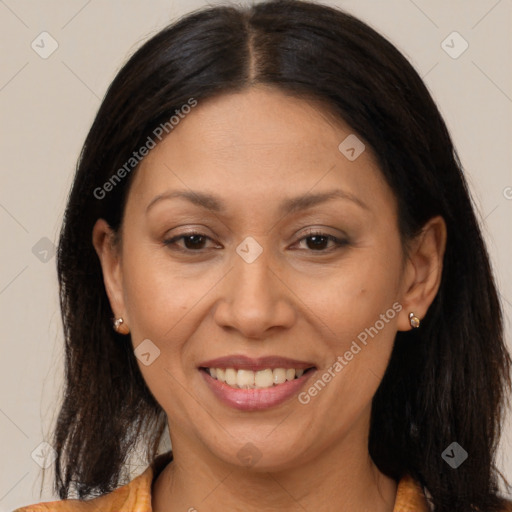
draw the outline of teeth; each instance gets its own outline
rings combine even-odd
[[[274,369],[273,372],[273,380],[274,384],[281,384],[285,382],[286,380],[286,370],[280,368],[278,369]]]
[[[236,383],[239,388],[253,388],[255,383],[255,377],[254,372],[245,370],[238,370]]]
[[[227,368],[225,372],[225,383],[233,387],[237,384],[237,371],[231,368]]]
[[[254,373],[255,387],[262,388],[267,388],[273,386],[273,371],[270,369],[266,369],[264,370],[258,371]]]
[[[235,388],[249,389],[258,388],[264,389],[301,377],[304,373],[304,369],[286,369],[282,368],[270,369],[271,368],[258,371],[254,371],[243,369],[238,370],[231,368],[224,369],[220,368],[208,368],[209,372],[212,377]]]

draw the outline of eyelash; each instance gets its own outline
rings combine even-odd
[[[328,249],[315,250],[313,249],[305,249],[311,252],[322,253],[329,253],[347,245],[350,242],[346,239],[340,239],[331,235],[318,231],[313,230],[306,233],[308,234],[297,241],[300,242],[309,238],[316,237],[326,238],[329,241],[334,242],[335,246]],[[176,246],[176,242],[184,238],[198,236],[210,241],[212,239],[208,236],[198,232],[188,232],[176,236],[170,239],[164,240],[163,244],[173,250],[189,253],[200,253],[204,251],[204,249],[199,249],[195,250]],[[174,248],[170,247],[175,244]]]

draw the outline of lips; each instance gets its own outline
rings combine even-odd
[[[240,355],[236,355],[203,361],[198,368],[208,387],[221,402],[236,409],[246,411],[256,411],[274,407],[284,402],[299,392],[316,369],[314,363],[276,356],[269,356],[256,359]]]
[[[292,368],[305,370],[314,367],[314,363],[297,360],[278,356],[269,356],[258,358],[252,358],[242,355],[235,355],[217,358],[206,361],[199,364],[199,368],[221,368],[223,369],[232,368],[237,370],[242,369],[256,371],[268,369],[275,369],[279,368],[290,369]]]

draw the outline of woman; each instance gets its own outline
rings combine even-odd
[[[62,501],[24,507],[18,511],[65,510],[139,511],[218,510],[416,511],[499,511],[511,506],[500,496],[494,457],[509,380],[510,359],[504,347],[501,310],[487,255],[462,171],[445,125],[424,84],[404,57],[388,42],[362,22],[338,10],[302,1],[263,2],[249,8],[217,7],[197,11],[160,32],[137,51],[113,81],[86,140],[67,207],[57,256],[66,344],[66,391],[52,443],[57,451],[55,488]],[[138,447],[145,448],[147,469],[126,485],[125,459]],[[168,426],[173,452],[157,453]]]

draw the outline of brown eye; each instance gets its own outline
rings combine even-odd
[[[210,238],[204,234],[198,233],[188,233],[179,235],[167,240],[164,240],[163,244],[170,247],[174,245],[177,250],[188,251],[194,252],[195,251],[199,251],[205,249],[205,244]],[[183,239],[183,245],[178,245],[177,242]]]
[[[206,241],[206,237],[199,235],[195,234],[197,235],[189,235],[182,237],[184,244],[187,249],[202,249]]]
[[[306,236],[299,240],[299,243],[305,241],[306,241],[306,249],[317,252],[329,252],[338,248],[344,246],[348,244],[348,240],[340,239],[331,235],[325,233],[317,232],[311,232]],[[329,248],[329,241],[333,244]]]
[[[330,240],[329,237],[320,235],[315,235],[305,238],[305,239],[309,249],[317,250],[318,249],[325,249],[328,244]]]

